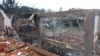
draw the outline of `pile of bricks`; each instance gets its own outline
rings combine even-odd
[[[3,32],[0,32],[0,56],[59,56],[55,54],[47,51],[33,46],[27,43],[25,43],[20,40],[13,38],[14,37],[10,38],[9,36],[5,36]]]
[[[15,39],[7,38],[0,38],[0,52],[1,56],[3,55],[4,56],[42,56],[40,54],[30,49],[30,47],[24,43]]]

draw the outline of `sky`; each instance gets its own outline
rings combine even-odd
[[[35,8],[33,7],[41,9],[43,8],[47,10],[50,9],[54,11],[59,11],[61,7],[63,12],[64,11],[72,8],[76,8],[79,9],[77,8],[88,9],[100,9],[100,0],[16,0],[16,2],[20,3],[18,4],[22,6],[22,5],[31,7]],[[1,1],[2,0],[0,0],[0,1]]]

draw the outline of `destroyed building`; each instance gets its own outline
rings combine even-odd
[[[30,47],[31,48],[34,50],[35,50],[36,54],[40,54],[39,53],[36,53],[40,51],[43,53],[41,54],[46,54],[43,56],[51,56],[53,55],[56,56],[57,53],[57,55],[62,56],[85,56],[83,55],[87,56],[98,55],[98,56],[100,55],[99,50],[100,52],[99,47],[100,49],[99,44],[99,24],[98,22],[100,21],[99,18],[100,14],[100,10],[92,9],[88,10],[84,9],[71,9],[73,10],[65,11],[56,12],[42,13],[35,13],[23,14],[23,13],[19,15],[15,14],[12,21],[12,26],[19,36],[20,41],[22,42],[19,43],[23,43]],[[17,41],[16,43],[20,42],[16,40],[15,39],[17,38],[13,39],[12,42],[13,40]],[[39,48],[43,48],[41,49],[39,49],[35,48],[34,47],[34,46]],[[46,55],[48,54],[46,52],[48,52],[49,50],[50,55]],[[40,50],[47,50],[43,52]],[[18,51],[14,51],[15,54]],[[30,53],[32,52],[29,50],[27,50],[31,52],[28,53]],[[10,40],[12,39],[6,38]],[[26,44],[26,43],[30,43],[30,44]],[[21,51],[20,48],[19,51]],[[13,53],[12,51],[11,53]],[[25,52],[27,53],[29,52]],[[54,52],[55,54],[53,54]],[[30,46],[31,44],[31,47]],[[52,54],[51,53],[52,51]]]
[[[11,27],[9,27],[11,22],[10,23],[11,18],[10,20],[9,18],[5,13],[4,11],[0,9],[1,14],[0,15],[1,16],[0,19],[0,56],[59,56],[57,55],[47,51],[33,46],[27,43],[21,41],[20,37],[18,36],[15,30]],[[9,20],[9,24],[5,24],[6,19]],[[7,21],[6,23],[8,23]],[[5,27],[6,25],[6,29]]]

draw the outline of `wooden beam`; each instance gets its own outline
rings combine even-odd
[[[46,42],[56,46],[62,48],[66,48],[78,50],[85,50],[84,46],[76,43],[71,43],[58,41],[53,39],[44,38],[44,42],[45,40]]]
[[[31,49],[32,50],[43,55],[44,56],[60,56],[53,53],[47,51],[39,48],[37,48],[28,44],[27,44]]]
[[[94,21],[95,15],[95,11],[89,11],[86,16],[85,20],[84,21],[84,25],[85,29],[84,27],[85,31],[84,38],[85,52],[85,56],[94,56],[93,53],[93,45],[94,31]]]
[[[84,38],[85,52],[85,56],[94,56],[94,48],[96,47],[92,46],[95,44],[93,42],[95,38],[95,34],[96,36],[98,29],[97,31],[98,26],[98,22],[95,21],[98,21],[98,17],[97,19],[96,15],[100,15],[100,10],[92,10],[88,12],[84,21],[84,29],[85,35],[84,33]],[[97,41],[96,39],[95,43]]]

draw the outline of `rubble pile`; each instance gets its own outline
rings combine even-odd
[[[64,33],[59,33],[55,34],[53,39],[57,40],[62,42],[73,43],[81,45],[83,45],[84,41],[83,43],[83,34],[79,32],[73,32],[75,33],[71,32],[62,32]],[[49,38],[50,38],[50,37],[49,36]]]
[[[0,50],[0,56],[41,56],[41,55],[34,51],[30,49],[30,47],[26,44],[22,42],[15,39],[7,38],[0,38],[0,47],[1,45]]]

